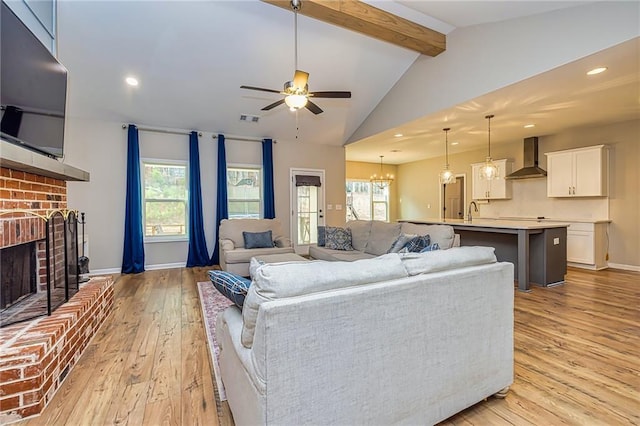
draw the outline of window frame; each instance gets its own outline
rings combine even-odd
[[[226,168],[227,178],[227,211],[230,212],[229,203],[233,201],[239,202],[254,201],[259,201],[259,219],[264,219],[264,169],[262,165],[239,163],[229,163]],[[229,194],[229,185],[228,172],[233,169],[253,170],[259,172],[259,198],[257,199],[230,198]],[[231,220],[245,218],[243,217],[231,217],[229,213],[229,219]]]
[[[143,229],[143,239],[144,243],[184,242],[189,240],[189,234],[190,230],[189,223],[189,164],[187,160],[162,159],[154,158],[141,158],[140,164],[141,172],[142,211]],[[184,227],[185,231],[184,235],[146,235],[146,222],[147,224],[146,208],[147,200],[145,192],[145,165],[168,166],[181,166],[185,168],[185,196],[184,200],[180,199],[151,199],[157,201],[163,201],[184,202],[185,208],[185,220]]]
[[[387,187],[386,201],[374,201],[374,191],[373,184],[369,180],[365,179],[353,179],[347,178],[345,181],[345,195],[348,199],[348,194],[346,191],[346,189],[349,184],[354,182],[367,184],[369,187],[369,215],[370,219],[365,220],[381,220],[379,219],[374,219],[375,204],[384,204],[386,207],[386,218],[384,219],[385,223],[390,221],[389,201],[390,195],[390,190],[388,186]],[[348,220],[349,211],[348,204],[345,210],[345,219]]]

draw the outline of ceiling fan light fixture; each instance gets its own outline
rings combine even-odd
[[[490,149],[490,137],[491,133],[490,126],[490,122],[494,115],[488,115],[484,117],[488,120],[488,154],[486,158],[485,162],[481,167],[479,173],[479,178],[486,180],[493,180],[499,178],[499,170],[496,164],[492,160]]]
[[[293,94],[285,97],[285,104],[293,111],[297,110],[306,106],[307,102],[307,97],[303,95]]]

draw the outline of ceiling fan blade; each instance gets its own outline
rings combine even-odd
[[[313,96],[319,98],[351,98],[351,92],[347,91],[318,91],[316,92],[311,92],[310,91],[309,96]]]
[[[323,111],[319,106],[309,100],[307,100],[307,102],[305,106],[308,110],[317,115],[318,114],[322,113]]]
[[[267,107],[262,108],[263,111],[267,111],[272,109],[284,103],[285,102],[284,99],[281,99],[271,104],[266,106]]]
[[[296,70],[294,75],[293,82],[293,86],[298,89],[303,90],[307,84],[309,75],[309,73],[300,70]]]
[[[243,85],[239,88],[246,89],[260,91],[268,92],[272,93],[276,93],[280,94],[281,92],[281,91],[270,89],[256,87],[250,86],[245,86]]]

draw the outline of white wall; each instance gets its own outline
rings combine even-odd
[[[66,125],[65,154],[64,162],[90,172],[90,182],[68,182],[68,207],[86,213],[86,232],[89,237],[90,267],[92,271],[99,270],[119,271],[121,267],[123,246],[126,178],[127,134],[120,122],[92,121],[70,117]],[[291,167],[322,169],[326,171],[325,191],[327,203],[344,205],[344,151],[342,147],[306,144],[302,142],[279,141],[274,146],[274,176],[276,215],[282,222],[285,230],[289,230],[289,171]],[[213,253],[215,234],[217,139],[213,139],[211,133],[205,133],[199,138],[204,224],[209,254]],[[188,160],[188,136],[139,131],[141,157]],[[145,243],[145,263],[147,268],[164,265],[185,264],[188,251],[187,242]],[[261,165],[261,143],[226,140],[227,159],[229,163],[253,164]],[[327,211],[327,224],[344,224],[344,212]]]
[[[640,35],[640,2],[608,1],[589,4],[506,21],[458,29],[447,35],[447,51],[435,57],[420,56],[350,138],[350,143],[425,116],[451,107],[610,47]]]

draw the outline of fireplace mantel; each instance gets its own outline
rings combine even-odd
[[[88,172],[60,162],[54,159],[0,139],[0,166],[12,169],[49,177],[66,181],[89,181],[90,175]]]

